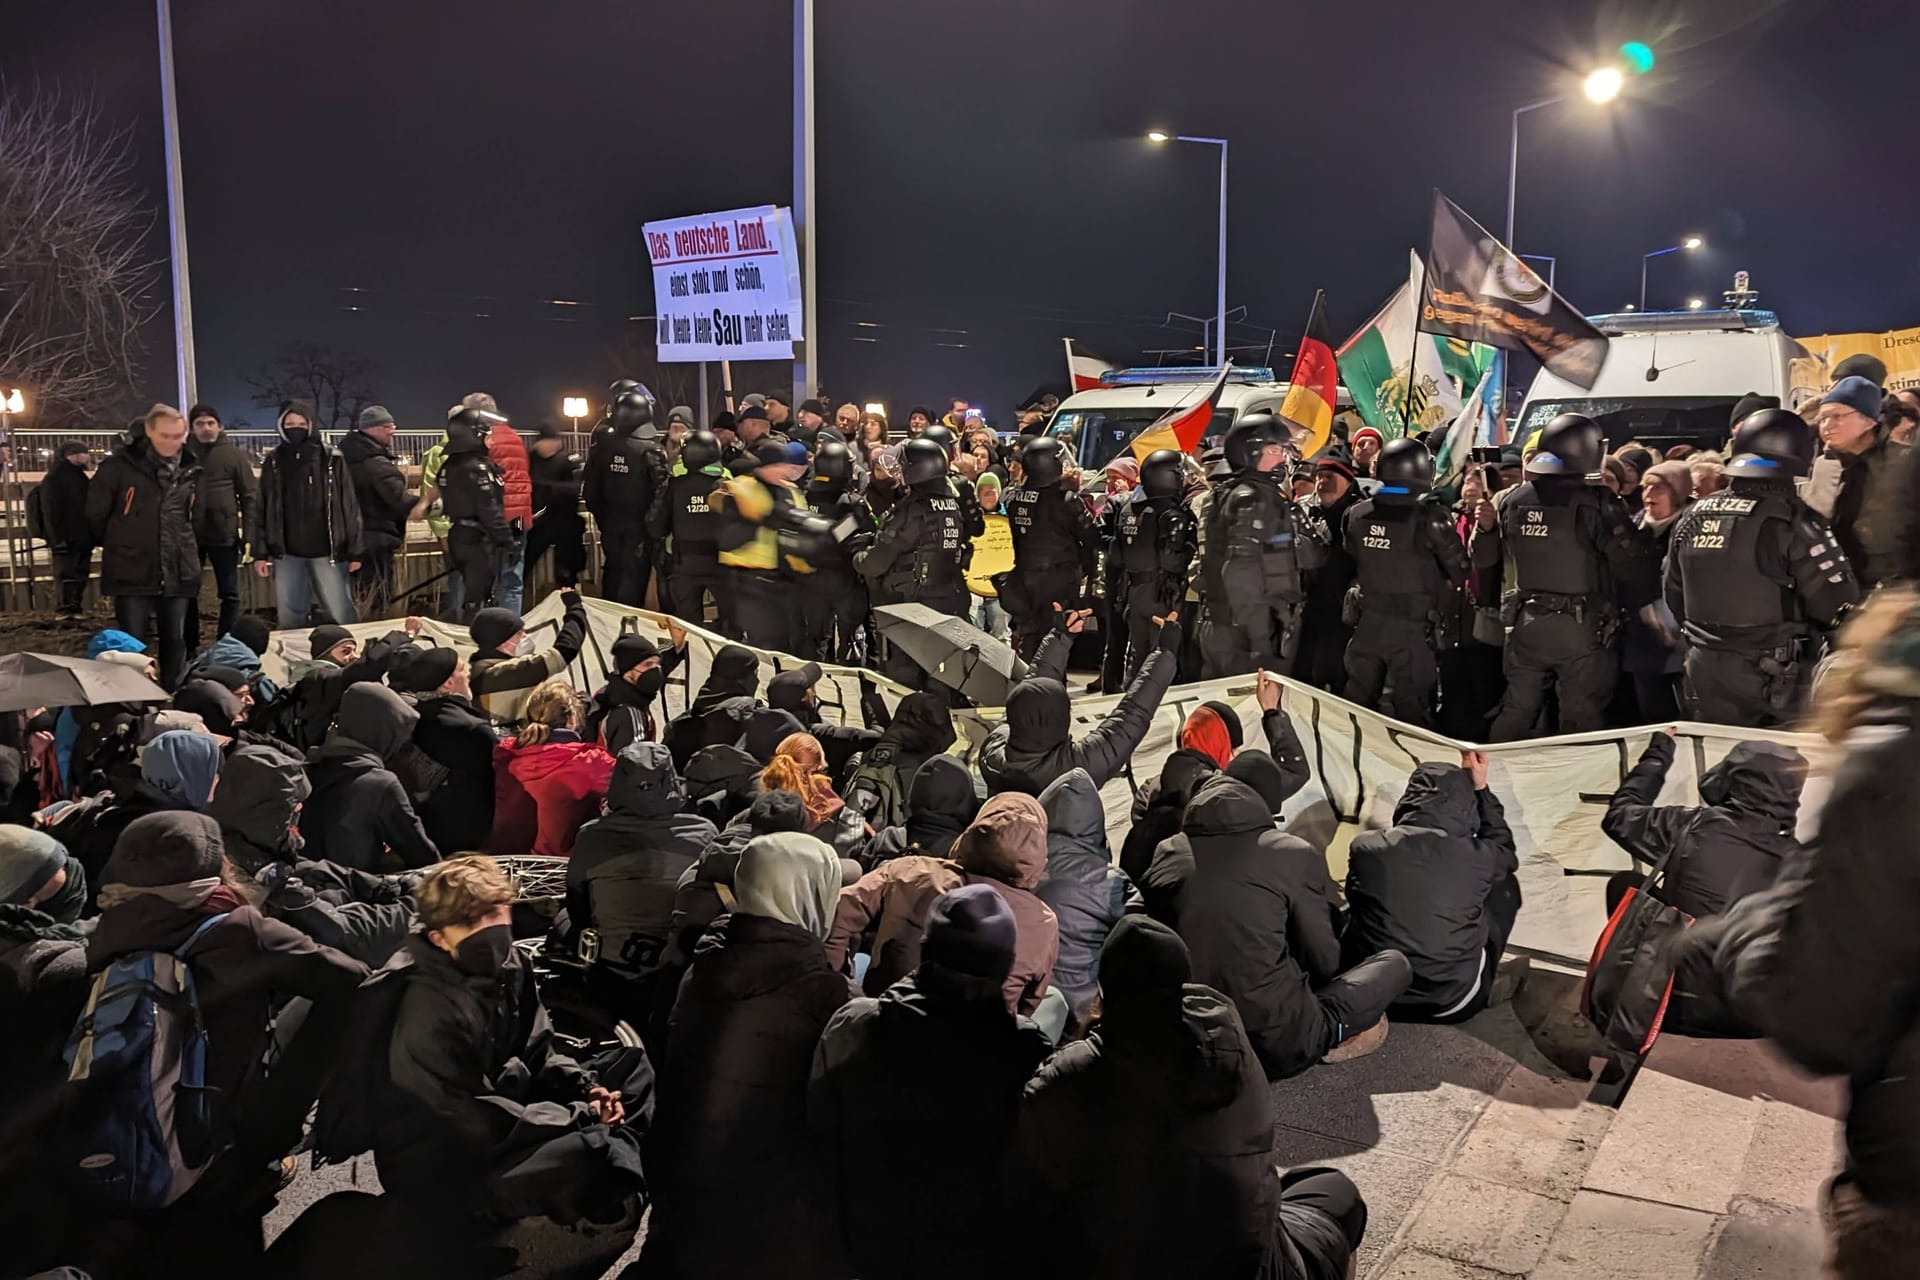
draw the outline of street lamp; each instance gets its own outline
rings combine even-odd
[[[570,397],[563,397],[563,415],[572,419],[574,432],[577,433],[579,420],[589,414],[589,403],[586,397]]]
[[[1654,258],[1677,252],[1698,250],[1704,246],[1704,238],[1697,236],[1688,236],[1679,244],[1643,254],[1641,289],[1639,307],[1643,311],[1647,308],[1647,289],[1648,263]]]
[[[20,389],[15,388],[5,397],[4,402],[0,407],[10,414],[19,414],[24,412],[25,406],[23,394]]]
[[[874,414],[884,418],[886,414],[884,402],[866,402],[863,407],[863,411],[868,414]]]
[[[1511,250],[1514,242],[1514,232],[1520,117],[1524,114],[1564,102],[1567,95],[1558,95],[1521,106],[1513,110],[1511,118],[1509,179],[1507,197],[1506,246]],[[1588,101],[1597,105],[1604,105],[1617,98],[1624,87],[1625,77],[1617,67],[1608,66],[1594,70],[1582,81],[1582,91]]]
[[[1588,100],[1596,104],[1605,104],[1616,98],[1624,87],[1625,77],[1618,67],[1608,66],[1597,69],[1589,74],[1583,82],[1583,92]]]
[[[1689,310],[1695,311],[1703,309],[1705,305],[1705,299],[1701,297],[1693,297],[1688,300],[1687,306]]]
[[[1225,327],[1227,312],[1227,207],[1228,143],[1227,139],[1184,135],[1169,136],[1165,131],[1153,130],[1146,135],[1149,141],[1157,144],[1176,141],[1218,146],[1220,150],[1220,185],[1218,243],[1217,310],[1218,320],[1215,338],[1215,363],[1224,369],[1226,362],[1226,344]]]

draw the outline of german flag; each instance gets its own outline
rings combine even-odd
[[[1324,289],[1316,293],[1309,319],[1299,347],[1288,393],[1279,414],[1305,434],[1297,442],[1302,457],[1310,457],[1325,445],[1330,436],[1336,409],[1338,373],[1335,356],[1329,340],[1324,312]]]
[[[1162,448],[1190,454],[1198,447],[1218,405],[1224,385],[1233,366],[1230,359],[1222,368],[1203,399],[1192,404],[1171,409],[1143,430],[1130,444],[1136,461],[1144,461],[1149,454]]]

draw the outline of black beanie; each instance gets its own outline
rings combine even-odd
[[[1105,1020],[1122,1024],[1164,1022],[1176,1023],[1180,1020],[1184,987],[1191,975],[1191,955],[1179,934],[1165,924],[1144,915],[1125,915],[1109,934],[1100,951],[1099,976]]]
[[[1780,397],[1763,395],[1756,392],[1749,392],[1735,403],[1729,423],[1730,428],[1736,427],[1750,415],[1763,410],[1781,408]]]
[[[1232,747],[1237,751],[1243,746],[1243,731],[1240,716],[1227,704],[1217,701],[1209,701],[1200,705],[1214,712],[1224,724]]]
[[[352,639],[352,634],[346,627],[330,623],[315,627],[309,634],[309,643],[310,657],[317,660],[322,658],[332,649],[344,641]]]
[[[521,615],[505,607],[493,606],[479,610],[470,625],[470,634],[477,647],[483,651],[497,650],[505,642],[526,629]]]
[[[1864,376],[1876,386],[1884,387],[1887,381],[1888,371],[1885,362],[1869,353],[1858,353],[1842,360],[1832,371],[1832,380],[1837,383],[1848,376]]]
[[[188,411],[187,418],[189,424],[202,417],[210,417],[218,423],[222,421],[217,410],[209,404],[203,403],[197,403]]]
[[[271,633],[263,619],[252,615],[245,615],[235,620],[230,633],[235,639],[240,641],[257,656],[264,656],[271,645]]]
[[[1223,771],[1226,775],[1247,785],[1257,792],[1267,805],[1270,814],[1279,815],[1289,794],[1286,777],[1276,760],[1267,752],[1258,748],[1240,751]]]
[[[439,689],[455,672],[459,658],[453,649],[435,646],[408,646],[398,650],[393,656],[387,675],[388,686],[398,692],[425,693]]]
[[[749,808],[749,827],[755,835],[805,831],[807,824],[807,816],[802,799],[797,793],[781,790],[762,792],[755,796]]]
[[[224,847],[220,829],[215,819],[205,814],[183,810],[165,810],[138,817],[120,833],[100,876],[102,886],[117,884],[138,887],[166,886],[210,878],[220,874]]]
[[[199,669],[193,673],[194,677],[212,682],[236,694],[248,685],[248,675],[239,668],[225,665],[211,665]]]
[[[998,983],[1004,982],[1014,965],[1017,930],[1013,914],[999,892],[987,884],[974,884],[947,892],[935,901],[926,926],[921,955],[922,963]]]
[[[619,637],[611,647],[612,668],[614,675],[623,675],[646,660],[658,657],[658,646],[650,639],[634,632]]]

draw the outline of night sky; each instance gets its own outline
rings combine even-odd
[[[1913,110],[1919,42],[1911,3],[1756,0],[1600,4],[1503,0],[1310,6],[1235,0],[817,0],[819,369],[828,396],[906,406],[966,394],[1000,420],[1035,384],[1062,379],[1062,335],[1117,360],[1199,341],[1194,327],[1161,327],[1165,312],[1213,310],[1217,151],[1148,146],[1148,127],[1231,137],[1231,304],[1249,309],[1231,343],[1285,351],[1320,286],[1341,338],[1399,282],[1437,185],[1497,233],[1503,220],[1509,110],[1564,90],[1575,100],[1524,120],[1517,247],[1559,256],[1559,290],[1586,311],[1612,310],[1637,295],[1641,253],[1699,232],[1709,249],[1654,262],[1653,305],[1719,293],[1741,267],[1797,335],[1920,324]],[[488,388],[522,426],[559,414],[560,399],[650,365],[651,284],[640,227],[645,220],[791,200],[791,4],[781,0],[407,0],[175,0],[174,18],[201,396],[265,426],[239,376],[294,339],[330,344],[378,361],[377,391],[404,425],[433,425],[462,392]],[[0,75],[15,92],[38,84],[92,93],[109,122],[129,126],[156,214],[154,254],[165,254],[164,185],[154,10],[145,0],[0,0]],[[1577,76],[1634,37],[1655,47],[1658,65],[1607,113],[1578,99]],[[151,325],[143,401],[175,396],[170,313]],[[691,398],[692,377],[676,367],[661,399]],[[764,389],[780,369],[756,366],[738,390]]]

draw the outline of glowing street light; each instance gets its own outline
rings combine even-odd
[[[1697,311],[1703,309],[1705,305],[1705,298],[1695,296],[1689,299],[1687,305],[1688,309],[1692,311]]]
[[[1698,235],[1687,237],[1679,244],[1643,254],[1642,277],[1640,296],[1640,309],[1644,311],[1646,306],[1648,264],[1652,258],[1683,251],[1694,251],[1704,247],[1704,239]]]
[[[1609,66],[1596,69],[1583,80],[1583,92],[1587,99],[1596,104],[1604,104],[1616,99],[1624,87],[1626,77],[1618,67]]]
[[[1223,138],[1186,135],[1169,135],[1161,130],[1153,130],[1146,134],[1148,141],[1157,144],[1175,141],[1219,146],[1220,152],[1220,190],[1218,215],[1217,328],[1215,346],[1215,363],[1224,368],[1226,363],[1227,277],[1227,185],[1229,142]]]
[[[14,388],[0,403],[0,407],[10,414],[19,414],[25,411],[25,403],[22,391],[18,388]]]
[[[1155,143],[1164,143],[1170,140],[1169,135],[1163,131],[1156,130],[1148,132],[1147,136],[1148,140]]]
[[[563,416],[569,417],[573,422],[573,430],[577,433],[579,420],[589,414],[589,403],[587,397],[563,397]]]
[[[878,415],[882,417],[886,416],[885,406],[883,402],[866,402],[862,408],[865,413]]]
[[[1517,188],[1517,171],[1520,118],[1523,114],[1565,102],[1564,94],[1516,107],[1511,115],[1509,180],[1507,198],[1506,245],[1510,250],[1514,247],[1514,216]],[[1625,85],[1625,73],[1617,66],[1604,66],[1591,71],[1582,82],[1582,92],[1588,101],[1597,105],[1605,105],[1618,97]],[[1638,68],[1637,55],[1627,54],[1630,63]],[[1651,50],[1646,52],[1647,66],[1651,66]]]
[[[1689,251],[1698,249],[1704,247],[1704,239],[1695,235],[1684,240],[1681,247]]]

